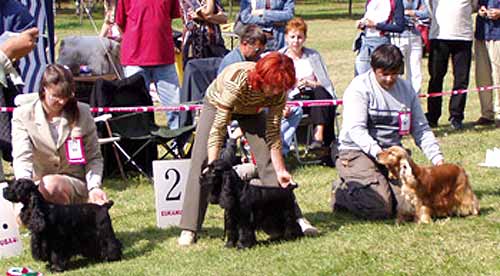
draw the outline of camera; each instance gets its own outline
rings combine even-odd
[[[300,97],[302,100],[312,100],[314,98],[313,95],[313,89],[310,87],[304,85],[300,87],[298,87],[299,91]]]

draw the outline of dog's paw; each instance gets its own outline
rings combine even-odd
[[[50,264],[52,265],[49,265],[49,270],[54,273],[59,273],[64,272],[65,269],[62,266],[54,264]]]
[[[235,241],[228,240],[225,245],[226,248],[235,248],[237,246],[237,242]]]
[[[249,239],[241,240],[241,239],[236,243],[236,247],[239,249],[245,249],[250,248],[256,245],[257,243],[256,239]]]
[[[417,224],[431,224],[432,222],[432,218],[430,216],[424,215],[420,217],[417,222],[419,223]]]

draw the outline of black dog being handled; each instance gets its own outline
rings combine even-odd
[[[108,210],[113,204],[112,200],[103,205],[89,204],[60,205],[47,202],[42,196],[34,182],[28,179],[18,179],[3,190],[4,198],[12,202],[24,204],[20,215],[22,223],[31,231],[31,251],[34,259],[48,262],[50,270],[60,272],[65,270],[69,260],[72,256],[79,255],[98,261],[116,261],[122,258],[122,244],[115,236]]]
[[[207,167],[201,177],[200,182],[202,186],[209,187],[211,191],[209,198],[210,203],[214,204],[218,204],[225,210],[224,215],[224,219],[225,237],[227,237],[226,247],[249,248],[257,244],[255,230],[260,229],[269,234],[272,241],[279,240],[289,240],[304,236],[297,222],[297,216],[295,212],[295,197],[293,193],[294,187],[284,189],[280,187],[268,187],[251,185],[241,179],[229,163],[220,159],[215,161]]]

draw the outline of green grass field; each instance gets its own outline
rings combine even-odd
[[[80,258],[73,261],[75,268],[60,275],[500,275],[500,169],[479,168],[478,163],[484,161],[486,150],[499,145],[500,130],[493,127],[474,127],[471,123],[479,117],[479,106],[477,93],[471,93],[468,98],[464,131],[452,132],[447,121],[447,97],[443,109],[443,115],[436,133],[447,161],[463,165],[470,176],[473,187],[481,202],[481,215],[477,217],[440,219],[429,225],[404,224],[398,225],[392,220],[374,222],[359,220],[347,214],[332,213],[329,207],[330,185],[337,176],[335,168],[316,166],[292,166],[293,175],[301,187],[295,192],[306,217],[322,232],[319,237],[302,239],[297,241],[262,245],[249,250],[240,251],[223,248],[223,213],[218,206],[210,206],[198,243],[190,248],[179,248],[175,242],[181,230],[175,228],[166,230],[156,228],[153,186],[141,177],[136,177],[125,183],[120,179],[106,179],[103,187],[116,204],[110,211],[116,233],[124,246],[124,257],[122,261],[113,263],[92,263]],[[320,51],[327,62],[330,75],[340,97],[353,76],[354,53],[350,49],[355,33],[354,22],[361,12],[362,4],[356,3],[353,18],[347,17],[347,3],[325,3],[297,6],[296,12],[307,19],[310,29],[307,45]],[[56,28],[59,38],[72,34],[94,34],[87,19],[81,27],[76,17],[67,10],[58,14]],[[26,266],[49,275],[44,263],[35,261],[30,257],[28,232],[23,229],[24,253],[19,257],[0,260],[0,274],[13,266]],[[404,143],[413,150],[415,159],[422,164],[429,163],[410,140]],[[425,58],[423,91],[426,91],[428,77]],[[469,87],[475,87],[473,62]],[[451,89],[451,79],[447,76],[445,90]],[[262,241],[267,235],[260,233],[259,237]]]

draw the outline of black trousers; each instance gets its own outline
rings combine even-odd
[[[428,89],[428,93],[439,92],[443,91],[443,81],[448,69],[448,62],[450,55],[452,60],[453,74],[454,79],[453,84],[453,90],[462,89],[467,89],[469,81],[472,53],[472,41],[448,40],[433,39],[431,42],[431,49],[429,57],[428,70],[430,75],[430,79]],[[467,94],[460,94],[451,96],[449,107],[450,119],[454,118],[460,121],[464,120],[464,112]],[[428,112],[427,117],[430,123],[437,123],[441,115],[442,97],[430,97],[427,102]]]
[[[316,107],[304,108],[304,113],[309,113],[311,120],[314,125],[324,125],[324,141],[325,145],[329,145],[335,138],[335,126],[336,106],[326,106],[322,107]],[[321,86],[311,89],[310,95],[307,99],[318,100],[328,100],[333,99],[329,92]],[[293,98],[299,100],[305,99],[300,94]]]

